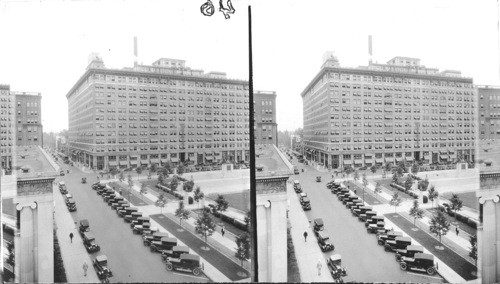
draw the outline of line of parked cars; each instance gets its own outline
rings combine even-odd
[[[334,181],[327,182],[327,187],[332,193],[337,194],[338,198],[351,212],[360,221],[364,222],[368,233],[376,234],[378,244],[383,246],[385,251],[395,253],[395,259],[399,264],[401,270],[413,270],[425,272],[430,275],[434,275],[436,272],[433,255],[424,253],[423,247],[412,244],[412,239],[408,237],[404,237],[402,232],[394,231],[385,227],[384,217],[377,215],[377,211],[373,211],[373,207],[365,205],[363,201],[355,194],[342,184]]]
[[[76,203],[71,194],[69,194],[67,187],[64,181],[60,181],[58,184],[59,189],[62,195],[63,194],[64,195],[65,203],[69,211],[72,212],[77,211],[77,208]]]
[[[176,238],[170,236],[166,233],[159,232],[158,228],[151,228],[150,217],[141,216],[143,214],[137,210],[139,208],[131,207],[129,203],[112,188],[103,182],[99,182],[92,185],[92,189],[96,190],[97,194],[101,195],[103,199],[112,209],[116,210],[118,216],[124,219],[124,222],[130,223],[130,226],[134,234],[141,235],[144,245],[149,247],[151,252],[156,252],[161,254],[161,259],[166,265],[166,270],[175,270],[193,273],[196,276],[200,275],[202,271],[200,263],[200,259],[198,255],[190,254],[190,249],[185,246],[178,246],[178,242]]]
[[[100,251],[100,246],[96,243],[95,236],[90,230],[90,222],[86,219],[81,219],[79,227],[79,232],[83,240],[84,245],[88,253],[94,253]],[[101,281],[105,283],[109,283],[109,277],[113,277],[113,272],[108,266],[108,261],[106,255],[97,255],[92,262],[95,269],[98,277]]]

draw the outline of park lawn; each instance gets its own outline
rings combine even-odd
[[[379,182],[381,185],[382,186],[393,193],[396,192],[398,192],[400,197],[407,199],[413,200],[414,198],[411,196],[390,186],[390,185],[392,182],[392,174],[389,178],[389,175],[385,180],[381,179],[375,180],[375,182]],[[418,195],[418,192],[417,193]]]
[[[250,193],[247,189],[247,191],[244,191],[235,193],[221,194],[221,196],[222,194],[227,202],[228,200],[229,207],[231,207],[237,209],[241,211],[247,212],[249,211],[250,203]],[[208,194],[207,198],[212,199],[214,202],[217,198],[219,194],[212,193],[214,194]]]
[[[477,210],[479,210],[479,202],[475,192],[473,190],[472,192],[468,192],[456,193],[463,202],[463,206],[471,208]],[[440,197],[450,200],[452,196],[452,192],[442,193],[444,194]]]

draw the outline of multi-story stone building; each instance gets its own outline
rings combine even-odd
[[[194,164],[207,164],[223,162],[240,162],[249,160],[249,104],[248,81],[228,79],[225,73],[219,72],[206,73],[185,66],[185,61],[181,60],[161,58],[151,65],[136,65],[132,68],[108,69],[97,55],[93,55],[86,71],[67,94],[69,113],[69,146],[73,158],[96,169],[122,168],[164,163],[169,161],[173,163],[184,162]]]
[[[341,67],[335,56],[329,56],[325,61],[320,71],[301,94],[303,100],[304,142],[306,157],[333,168],[342,168],[348,165],[356,167],[396,163],[403,160],[410,162],[415,160],[425,163],[444,163],[462,160],[473,162],[475,157],[476,129],[476,92],[471,78],[462,77],[459,71],[441,71],[423,66],[417,58],[396,57],[385,64],[370,63],[364,67],[351,68]]]
[[[1,165],[1,169],[11,169],[13,166],[13,161],[15,141],[15,97],[11,94],[9,85],[0,85],[0,143]]]
[[[479,138],[482,140],[491,140],[500,139],[500,87],[486,86],[477,86],[478,90],[478,110],[479,132]]]
[[[255,144],[271,144],[278,145],[277,136],[276,109],[276,92],[256,91],[253,96],[254,102],[254,130]]]
[[[19,146],[42,145],[43,139],[43,130],[41,120],[41,93],[15,92],[10,92],[15,95],[16,107],[16,145]]]

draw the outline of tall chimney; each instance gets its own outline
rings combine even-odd
[[[369,60],[370,65],[372,62],[372,35],[369,35],[368,38],[368,46]]]
[[[138,62],[138,49],[137,36],[134,36],[134,66],[136,66]]]

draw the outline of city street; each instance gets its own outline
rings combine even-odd
[[[93,260],[97,254],[105,254],[108,258],[108,265],[113,270],[113,275],[110,279],[111,282],[205,282],[210,280],[204,277],[196,277],[188,273],[167,271],[158,253],[151,253],[149,249],[142,244],[142,240],[140,235],[135,235],[130,228],[130,224],[119,218],[115,211],[111,209],[95,191],[91,189],[91,184],[97,181],[97,174],[87,174],[82,172],[75,167],[69,167],[71,173],[57,179],[64,180],[67,185],[69,193],[73,195],[78,208],[76,212],[71,213],[75,222],[78,223],[80,219],[88,219],[90,224],[91,231],[95,234],[97,243],[101,246],[101,251],[92,255]],[[82,185],[81,181],[81,177],[87,177],[87,183]],[[64,169],[69,168],[65,164]],[[60,194],[58,191],[54,194]],[[79,226],[75,223],[75,227]]]
[[[428,282],[439,283],[444,281],[439,275],[431,276],[414,272],[408,272],[400,270],[399,265],[395,260],[394,253],[385,252],[382,246],[377,245],[376,235],[367,233],[364,224],[354,217],[348,209],[338,200],[337,195],[331,193],[326,187],[326,182],[331,180],[331,173],[322,173],[309,166],[304,166],[294,158],[292,162],[298,166],[299,170],[305,169],[305,172],[291,177],[300,181],[303,190],[310,197],[312,210],[305,212],[312,225],[314,218],[323,218],[325,229],[329,231],[331,241],[335,247],[335,251],[327,253],[324,257],[334,254],[342,254],[342,264],[347,270],[348,274],[343,281],[377,282],[415,282],[424,283]],[[316,182],[316,176],[322,176],[322,182]]]

